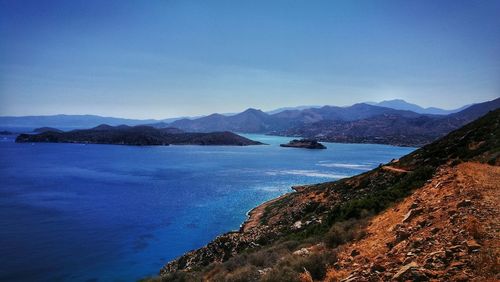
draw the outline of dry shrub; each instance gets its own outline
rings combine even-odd
[[[337,270],[333,268],[329,268],[326,275],[325,280],[325,282],[338,282],[345,278],[348,274],[348,272],[344,270]]]
[[[258,271],[256,267],[251,265],[247,265],[249,266],[245,266],[241,267],[230,273],[229,273],[222,277],[214,277],[214,281],[240,282],[253,281],[254,281],[258,280],[259,276],[259,275]]]
[[[308,270],[304,268],[304,272],[300,273],[299,276],[299,280],[302,282],[313,282],[313,279],[311,275]]]
[[[313,280],[322,280],[326,274],[326,269],[337,261],[337,251],[327,250],[329,251],[318,251],[306,256],[295,255],[291,254],[285,257],[264,277],[263,281],[301,281],[304,277],[304,268]]]
[[[334,223],[329,230],[325,236],[324,240],[327,246],[331,248],[334,248],[345,243],[349,242],[363,238],[366,234],[364,227],[367,221],[363,220],[350,219],[350,220],[339,222]]]
[[[266,282],[300,282],[299,278],[299,274],[293,269],[289,266],[280,266],[273,268],[270,272],[266,273],[261,279],[261,281]]]

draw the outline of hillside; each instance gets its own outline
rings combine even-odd
[[[500,214],[498,207],[500,151],[500,110],[497,110],[404,157],[360,175],[332,182],[293,188],[296,192],[283,195],[254,209],[239,232],[231,232],[220,236],[203,248],[190,252],[167,264],[161,271],[161,279],[168,281],[199,281],[203,280],[226,281],[305,281],[320,280],[337,281],[392,280],[419,279],[423,281],[430,279],[446,281],[450,278],[463,281],[474,278],[480,281],[499,278],[497,264],[499,241],[497,219]],[[477,228],[469,222],[485,222]]]
[[[444,167],[437,172],[430,182],[403,201],[370,220],[364,231],[366,235],[358,241],[346,244],[337,254],[337,262],[328,268],[325,280],[334,281],[347,278],[353,281],[364,280],[417,280],[424,281],[430,279],[445,281],[483,281],[498,278],[497,260],[499,256],[500,238],[498,218],[500,214],[498,207],[500,196],[500,167],[470,162],[466,162],[453,167]]]
[[[114,127],[109,125],[100,125],[94,128],[85,130],[75,130],[67,132],[55,131],[47,131],[37,134],[21,134],[16,138],[16,142],[21,143],[34,142],[67,143],[104,144],[133,145],[167,145],[171,144],[182,145],[235,145],[240,146],[262,144],[230,132],[194,133],[187,133],[175,128],[165,128],[159,129],[148,126],[137,126],[133,127],[122,125]]]

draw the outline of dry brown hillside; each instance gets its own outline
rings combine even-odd
[[[338,260],[327,272],[326,281],[384,281],[393,280],[404,281],[408,280],[417,281],[437,280],[442,281],[499,281],[500,238],[500,167],[469,162],[453,167],[442,167],[431,181],[398,204],[370,220],[366,229],[366,234],[363,239],[342,246],[337,256]]]

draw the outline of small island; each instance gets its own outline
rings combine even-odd
[[[280,144],[281,147],[290,147],[297,148],[316,149],[326,149],[327,147],[320,143],[316,140],[310,139],[301,139],[299,140],[295,139],[286,144]]]
[[[116,126],[112,126],[103,124],[90,129],[78,130],[74,130],[66,132],[58,131],[46,131],[36,134],[21,134],[17,136],[16,142],[21,143],[43,142],[48,143],[71,143],[94,144],[105,144],[128,145],[145,146],[160,145],[167,146],[171,144],[176,145],[220,145],[237,146],[260,145],[264,143],[251,140],[242,136],[229,132],[191,133],[176,129],[170,128],[159,129],[149,126],[128,126],[124,125]]]

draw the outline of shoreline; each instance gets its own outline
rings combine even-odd
[[[294,192],[289,192],[282,195],[272,199],[264,202],[251,209],[246,213],[247,215],[247,219],[241,224],[238,232],[240,233],[244,233],[257,226],[260,224],[260,220],[265,211],[266,208],[273,203],[287,196],[292,193],[296,193]]]
[[[259,225],[260,224],[260,220],[265,210],[268,206],[281,199],[293,193],[301,192],[310,187],[317,184],[305,184],[303,185],[294,185],[290,187],[291,191],[269,200],[262,203],[247,211],[246,214],[247,217],[240,226],[237,232],[244,233],[249,230]]]

